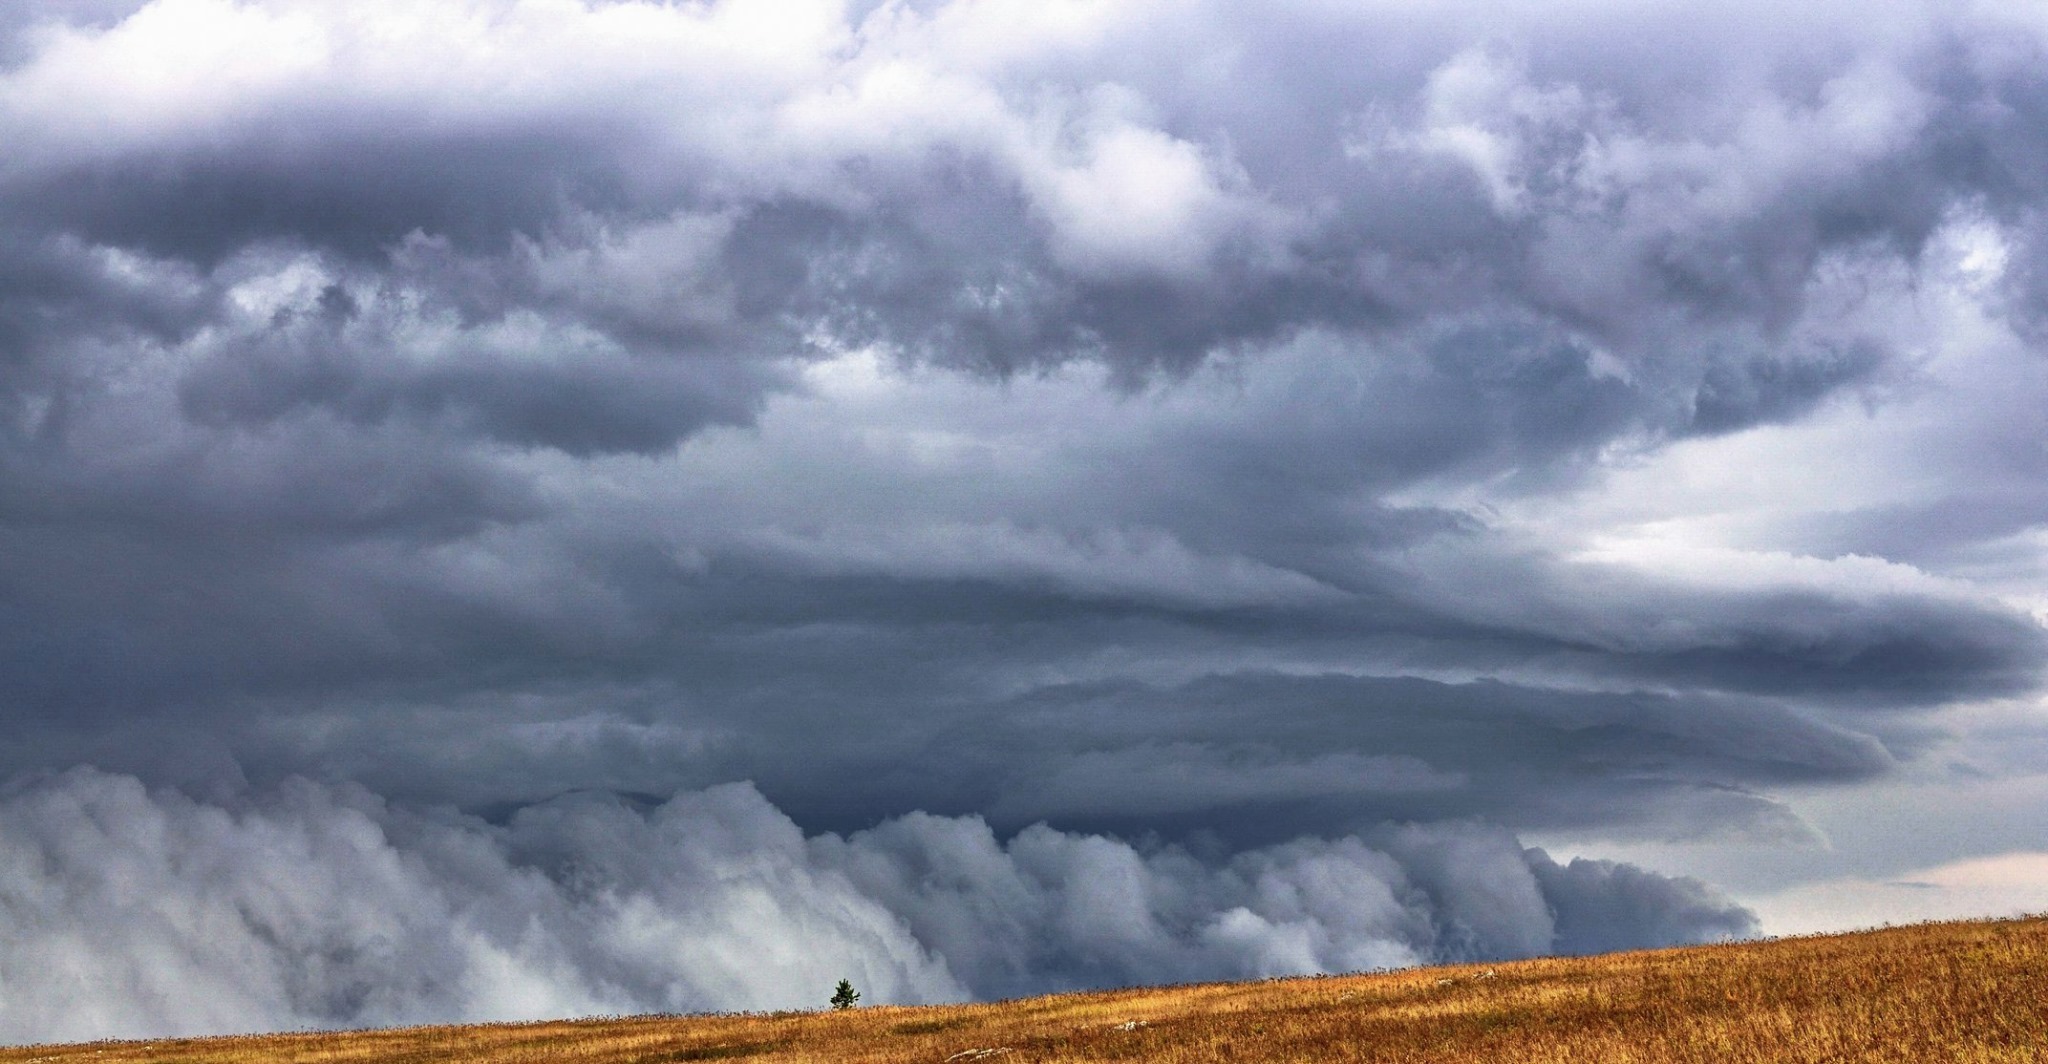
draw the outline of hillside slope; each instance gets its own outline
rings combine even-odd
[[[990,1004],[763,1015],[643,1018],[0,1049],[0,1064],[171,1062],[575,1062],[579,1064],[659,1064],[699,1060],[897,1062],[1185,1061],[1630,1062],[2048,1061],[2048,917],[2022,920],[1921,925],[1835,936],[1364,975],[1074,994]]]

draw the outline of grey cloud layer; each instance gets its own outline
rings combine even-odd
[[[1753,932],[1754,918],[1697,883],[1603,862],[1557,863],[1475,823],[1406,828],[1373,839],[1303,840],[1208,863],[1175,848],[1140,850],[1109,838],[1033,828],[1002,844],[979,819],[910,815],[848,837],[808,836],[744,784],[687,794],[642,812],[612,800],[566,799],[525,810],[504,827],[394,808],[361,790],[294,783],[220,806],[144,789],[135,779],[80,770],[15,786],[0,802],[0,914],[10,938],[0,969],[0,1039],[73,1038],[649,1011],[815,1007],[835,978],[852,978],[872,1003],[1021,995],[1059,988],[1267,976],[1690,941]]]
[[[1068,23],[991,4],[948,5],[926,16],[889,4],[858,19],[820,3],[780,20],[780,39],[752,35],[747,9],[494,4],[448,9],[393,40],[370,32],[403,4],[332,8],[161,3],[108,30],[59,38],[9,73],[10,227],[32,236],[68,235],[212,269],[249,247],[278,243],[392,272],[411,233],[443,249],[413,293],[484,318],[537,309],[675,354],[708,341],[791,353],[806,341],[886,343],[947,362],[1006,369],[1091,354],[1125,366],[1176,364],[1312,326],[1374,330],[1450,314],[1522,317],[1549,342],[1608,348],[1643,376],[1654,429],[1720,431],[1790,414],[1880,364],[1885,340],[1814,311],[1809,285],[1830,262],[1911,256],[1959,206],[2026,224],[2039,181],[2037,40],[1995,17],[1936,19],[1908,5],[1889,33],[1855,33],[1846,10],[1818,16],[1847,54],[1813,55],[1800,21],[1724,6],[1766,43],[1722,39],[1717,68],[1671,65],[1673,51],[1700,51],[1696,25],[1617,10],[1622,26],[1505,15],[1492,42],[1458,41],[1457,14],[1418,24],[1396,11],[1288,12],[1262,32],[1202,8],[1091,8]],[[162,49],[155,80],[117,65],[142,48]],[[1626,31],[1645,57],[1630,63],[1605,54]],[[90,134],[76,126],[95,110],[115,117]],[[233,92],[200,71],[226,61]]]
[[[1870,293],[1910,292],[1943,226],[1989,224],[2023,257],[2034,207],[2039,34],[1992,13],[1707,10],[1668,18],[1597,7],[1565,20],[1511,12],[1475,40],[1453,8],[1420,23],[1397,11],[1284,11],[1254,26],[1220,10],[1092,7],[1062,19],[993,3],[872,8],[222,3],[170,0],[133,9],[47,5],[16,21],[0,114],[12,151],[0,179],[4,247],[7,561],[13,714],[220,714],[580,683],[669,684],[715,731],[784,682],[907,706],[1000,705],[1019,674],[1081,679],[1083,647],[1106,639],[1174,676],[1199,648],[1234,647],[1238,668],[1489,676],[1618,689],[1912,706],[2026,689],[2042,649],[2034,622],[1985,598],[1812,584],[1667,588],[1502,539],[1478,509],[1400,500],[1480,485],[1509,499],[1576,485],[1608,452],[1800,416],[1837,391],[1909,388],[1913,363]],[[870,412],[804,368],[866,346],[931,389],[932,403]],[[1062,424],[1043,407],[994,410],[972,373],[1041,367],[1043,404],[1118,393]],[[975,690],[969,670],[1012,674]]]

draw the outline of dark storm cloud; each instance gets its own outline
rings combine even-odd
[[[1626,864],[1581,858],[1559,865],[1540,850],[1530,852],[1530,867],[1551,903],[1556,922],[1557,947],[1560,952],[1592,954],[1640,947],[1644,944],[1674,945],[1698,939],[1703,928],[1719,928],[1721,933],[1738,936],[1747,930],[1722,901],[1696,881],[1660,876]]]
[[[1868,336],[1810,348],[1797,334],[1814,271],[1833,256],[1911,256],[1957,204],[2024,199],[2038,86],[2020,74],[2026,65],[1965,28],[1827,63],[1788,41],[1779,96],[1756,96],[1754,61],[1657,83],[1589,62],[1606,40],[1564,27],[1503,26],[1543,45],[1455,48],[1435,26],[1392,33],[1424,54],[1373,76],[1299,61],[1295,38],[1258,33],[1208,79],[1153,64],[1155,52],[1224,34],[1190,9],[1113,59],[1108,41],[1133,28],[1115,18],[1065,65],[1029,53],[987,70],[919,54],[909,75],[879,63],[965,32],[975,17],[964,8],[921,20],[878,12],[861,29],[822,23],[775,65],[722,85],[653,66],[649,57],[570,19],[565,54],[581,47],[677,94],[657,109],[608,76],[545,88],[523,107],[491,66],[446,76],[415,72],[399,88],[353,91],[357,19],[332,26],[330,71],[252,67],[260,91],[231,111],[211,105],[186,121],[134,124],[90,145],[51,130],[69,111],[43,95],[70,85],[64,48],[24,66],[11,126],[29,145],[6,178],[12,225],[211,267],[251,244],[282,242],[375,264],[416,231],[488,261],[514,252],[518,238],[588,240],[592,213],[627,232],[685,213],[726,214],[737,224],[705,269],[747,289],[741,313],[785,350],[814,328],[962,364],[1010,370],[1085,354],[1130,367],[1175,364],[1311,327],[1384,328],[1443,313],[1533,312],[1566,334],[1611,347],[1698,416],[1662,426],[1719,431],[1797,413],[1821,393],[1867,374],[1879,355]],[[728,69],[739,63],[711,16],[638,16]],[[1393,31],[1370,10],[1330,30],[1366,42]],[[190,11],[260,36],[275,27],[260,15]],[[856,42],[875,52],[844,64],[799,49]],[[171,21],[169,10],[105,33],[115,43]],[[897,76],[924,77],[935,98],[906,105]],[[1647,23],[1646,55],[1684,31]],[[514,7],[508,34],[553,24]],[[1075,94],[1053,104],[1031,100],[1054,85]],[[1239,83],[1258,85],[1251,104],[1231,99]],[[700,129],[677,115],[719,109]],[[198,91],[174,76],[170,98]],[[119,107],[121,84],[98,93]]]
[[[987,721],[962,722],[956,710],[930,741],[895,750],[863,748],[854,725],[807,760],[844,765],[828,790],[800,773],[761,771],[756,778],[785,807],[816,822],[849,824],[910,800],[935,808],[984,810],[998,827],[1014,828],[1040,819],[1126,833],[1210,831],[1239,842],[1274,841],[1309,823],[1353,831],[1384,820],[1487,816],[1518,826],[1617,825],[1654,818],[1659,830],[1710,830],[1746,817],[1775,826],[1784,814],[1744,787],[1865,778],[1888,768],[1892,757],[1871,738],[1764,705],[1652,697],[1569,694],[1491,683],[1457,685],[1410,679],[1236,675],[1165,688],[1123,685],[1049,689],[995,708]],[[914,778],[891,773],[890,764],[917,764]],[[1714,811],[1695,820],[1690,807],[1702,801]],[[821,713],[811,729],[833,728]]]
[[[1990,11],[1810,6],[1341,7],[721,4],[155,1],[18,5],[0,24],[0,709],[10,773],[92,763],[200,797],[89,773],[20,785],[15,810],[38,824],[78,801],[182,831],[222,862],[251,839],[339,836],[322,875],[361,859],[389,872],[377,911],[430,928],[419,954],[367,954],[347,912],[251,930],[302,983],[232,980],[211,1012],[181,997],[149,1030],[758,1004],[769,980],[634,950],[632,934],[743,935],[739,909],[666,892],[648,853],[711,874],[764,853],[775,889],[845,901],[769,922],[819,928],[888,995],[908,999],[1676,942],[1754,927],[1700,884],[1522,849],[1511,830],[1617,838],[1809,835],[1783,790],[1877,781],[1937,743],[1946,706],[2035,692],[2047,645],[2025,583],[1978,585],[2048,514],[2037,351],[2047,98],[2040,26]],[[79,890],[46,884],[37,942],[108,926],[87,968],[142,950],[168,972],[218,973],[203,944],[121,930]],[[1636,471],[1723,444],[1783,494],[1687,514]],[[74,823],[40,835],[61,880],[89,872],[92,833]],[[55,1005],[8,992],[10,1033],[56,1032]],[[624,883],[617,912],[574,894],[573,864]],[[142,998],[111,997],[67,1032],[105,1033]],[[1096,940],[1114,906],[1149,905],[1129,939]],[[550,937],[521,956],[503,930],[532,919]],[[204,908],[206,892],[167,869],[164,896]],[[258,862],[219,871],[252,892],[273,872]],[[1315,901],[1340,881],[1380,900]]]
[[[707,424],[748,420],[762,393],[782,377],[773,367],[730,356],[699,356],[686,361],[642,354],[594,335],[548,330],[539,323],[508,322],[486,337],[462,338],[423,362],[408,364],[389,358],[390,352],[420,341],[406,329],[423,324],[375,305],[366,308],[342,286],[329,285],[309,308],[284,308],[267,326],[239,343],[225,345],[179,382],[180,411],[188,420],[210,428],[276,424],[315,408],[371,431],[395,421],[520,446],[549,446],[574,455],[624,451],[659,452]]]

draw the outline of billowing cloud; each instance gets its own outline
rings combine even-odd
[[[745,784],[687,793],[645,810],[606,798],[567,798],[524,810],[504,825],[392,807],[360,789],[299,782],[216,806],[144,787],[135,778],[79,770],[15,786],[0,802],[0,914],[11,938],[0,971],[0,1038],[70,1038],[655,1011],[813,1007],[836,978],[852,978],[871,1002],[913,1002],[1028,994],[1061,988],[1282,975],[1684,941],[1753,932],[1754,918],[1699,885],[1620,866],[1557,865],[1500,831],[1469,824],[1406,827],[1379,840],[1303,840],[1214,862],[1172,847],[1143,850],[1110,838],[1035,827],[1002,844],[980,819],[910,815],[850,836],[808,836]]]

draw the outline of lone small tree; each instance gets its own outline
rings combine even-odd
[[[838,1010],[851,1009],[859,1000],[861,995],[854,988],[850,981],[842,978],[838,983],[830,1002],[833,1008]]]

